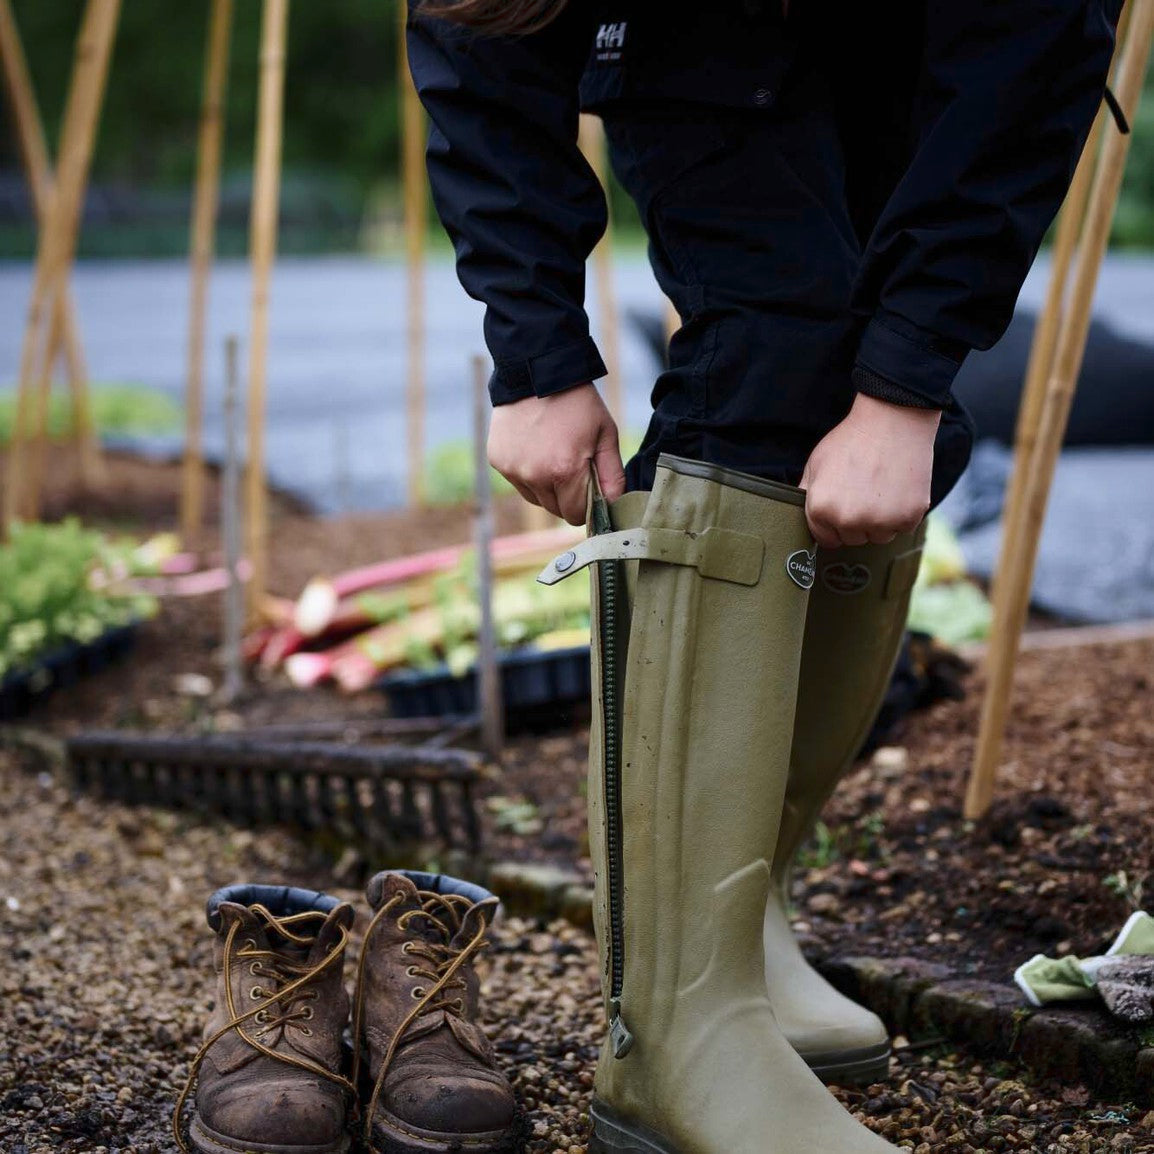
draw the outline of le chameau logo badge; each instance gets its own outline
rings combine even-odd
[[[789,555],[786,562],[786,569],[789,576],[795,583],[803,589],[808,590],[813,586],[816,576],[816,549],[812,552],[802,549]]]
[[[870,569],[863,564],[850,564],[843,562],[837,562],[824,567],[822,571],[822,581],[826,588],[835,593],[842,595],[852,595],[864,591],[870,584],[872,575]]]

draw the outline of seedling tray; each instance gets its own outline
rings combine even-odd
[[[503,652],[499,658],[507,725],[510,729],[535,728],[568,720],[573,708],[588,703],[591,688],[588,645],[542,652],[529,647]],[[391,716],[404,718],[472,715],[478,710],[476,670],[455,677],[444,664],[429,670],[392,673],[380,679],[376,686],[386,694]]]
[[[132,650],[138,638],[140,622],[133,622],[109,630],[87,643],[67,643],[49,651],[33,666],[9,673],[0,680],[0,722],[18,719],[27,715],[35,705],[59,689],[72,685],[82,677],[95,673],[120,660]]]

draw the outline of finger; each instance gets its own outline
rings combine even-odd
[[[580,525],[585,523],[586,517],[588,486],[588,466],[554,486],[554,497],[561,517],[571,524]]]
[[[868,543],[878,545],[886,545],[892,543],[898,535],[897,530],[873,530],[868,535]]]
[[[556,490],[541,488],[536,491],[538,502],[544,509],[552,515],[558,517],[564,517]],[[584,516],[579,522],[569,522],[575,524],[584,523]]]
[[[506,478],[520,496],[527,502],[532,505],[539,506],[540,503],[535,494],[526,486],[519,481],[511,478]]]
[[[846,527],[842,526],[837,531],[843,546],[854,547],[865,545],[870,542],[870,535],[865,529],[854,527]]]
[[[807,520],[811,534],[819,547],[827,549],[836,549],[842,546],[842,541],[836,529],[831,525],[807,513]]]
[[[612,501],[620,497],[625,491],[625,476],[623,460],[620,451],[616,426],[611,426],[606,432],[594,455],[594,465],[602,492],[607,500]]]

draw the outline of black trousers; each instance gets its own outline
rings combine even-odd
[[[603,110],[614,170],[638,207],[648,235],[650,260],[660,285],[684,322],[671,342],[669,367],[658,379],[652,395],[653,416],[641,448],[626,469],[630,489],[651,487],[658,455],[667,452],[795,484],[817,442],[847,414],[855,395],[849,378],[863,321],[850,313],[850,295],[861,252],[847,204],[842,142],[821,75],[800,68],[771,113],[690,106],[618,105]],[[974,434],[967,415],[956,405],[944,415],[936,447],[932,502],[937,504],[953,486],[968,460]]]

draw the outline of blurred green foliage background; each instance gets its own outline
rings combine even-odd
[[[397,87],[397,0],[297,0],[292,4],[286,94],[282,247],[287,252],[392,250],[399,242]],[[93,169],[93,188],[81,246],[84,255],[173,255],[186,251],[190,187],[193,179],[208,1],[124,0],[108,95]],[[236,0],[227,112],[226,155],[219,248],[224,255],[243,253],[246,244],[249,183],[255,127],[261,0]],[[12,0],[49,137],[55,139],[65,98],[83,0]],[[1154,247],[1154,71],[1137,124],[1126,184],[1115,227],[1115,243],[1131,247]],[[27,257],[34,251],[34,231],[19,211],[23,191],[15,142],[7,116],[0,117],[0,257]],[[619,236],[624,243],[639,243],[637,218],[618,188],[613,197]]]

